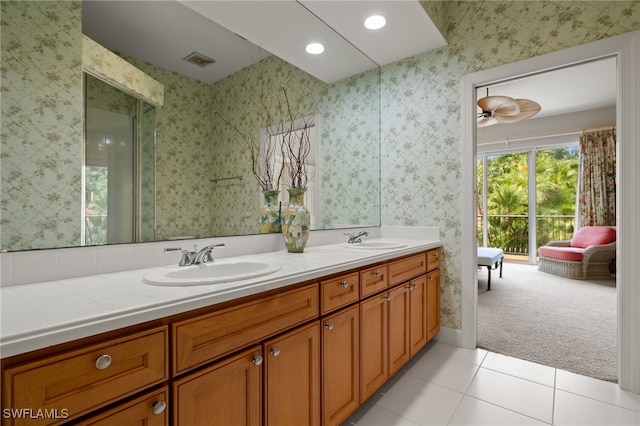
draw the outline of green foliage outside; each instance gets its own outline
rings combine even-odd
[[[85,245],[102,245],[107,243],[107,196],[108,174],[108,168],[99,166],[87,166],[85,180],[87,198],[85,209]]]
[[[489,156],[487,160],[487,182],[488,246],[504,248],[505,252],[527,254],[529,250],[528,243],[529,210],[528,201],[528,153],[516,153]],[[551,240],[570,239],[573,233],[578,171],[578,148],[573,147],[561,149],[536,151],[537,246],[543,245]],[[478,241],[482,242],[483,187],[482,176],[483,171],[481,157],[478,162]]]

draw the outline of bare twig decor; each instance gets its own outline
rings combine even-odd
[[[309,174],[307,160],[311,151],[310,130],[315,124],[314,116],[302,117],[297,123],[293,114],[287,94],[286,89],[282,87],[289,117],[288,127],[283,132],[282,138],[283,142],[282,147],[282,153],[285,161],[289,166],[289,173],[291,180],[291,188],[298,189],[306,189],[308,182],[313,178]]]
[[[262,108],[259,113],[263,118],[267,136],[261,146],[261,140],[259,135],[252,137],[248,136],[217,111],[215,113],[219,118],[233,129],[242,139],[249,149],[250,154],[252,171],[258,183],[263,191],[268,191],[277,190],[284,168],[284,163],[279,164],[276,160],[278,154],[283,151],[282,143],[279,144],[274,136],[276,135],[274,123],[277,121],[271,113],[272,105],[267,105],[264,93],[264,82],[262,82],[262,92],[260,97]],[[275,113],[281,118],[283,115],[283,107],[279,99],[276,99],[276,106]]]
[[[262,107],[260,114],[263,119],[263,128],[268,132],[261,145],[260,136],[252,137],[247,135],[217,111],[215,113],[219,118],[233,129],[242,139],[249,149],[251,160],[252,172],[263,191],[272,190],[277,190],[285,167],[288,168],[291,188],[298,189],[306,189],[308,183],[312,178],[309,173],[307,161],[311,151],[310,130],[315,124],[314,116],[297,119],[291,107],[286,89],[281,87],[284,98],[284,104],[279,96],[271,104],[267,104],[264,93],[264,87],[262,87],[261,103]],[[285,123],[285,115],[288,120]]]

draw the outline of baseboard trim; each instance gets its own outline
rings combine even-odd
[[[462,330],[445,327],[441,327],[440,332],[433,339],[437,341],[459,347],[464,347],[462,342],[463,342]],[[474,349],[473,347],[469,349]]]

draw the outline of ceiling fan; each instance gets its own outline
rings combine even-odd
[[[505,96],[489,96],[487,88],[487,96],[480,99],[476,102],[482,111],[477,116],[478,119],[477,124],[478,127],[486,127],[498,123],[512,123],[526,119],[536,114],[541,110],[541,106],[537,103],[531,100],[525,99],[515,99]]]

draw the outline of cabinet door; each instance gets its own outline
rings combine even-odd
[[[378,389],[388,379],[388,301],[389,297],[388,293],[383,293],[360,303],[360,339],[361,343],[360,350],[360,402],[362,403]]]
[[[168,395],[168,389],[164,386],[162,389],[148,394],[123,404],[119,404],[117,408],[112,409],[76,424],[76,426],[101,426],[124,425],[162,426],[169,425],[169,419],[167,407]]]
[[[324,425],[339,425],[360,406],[359,384],[359,306],[357,305],[325,318],[322,323],[322,373],[323,377],[322,392],[322,415]]]
[[[389,326],[389,336],[388,340],[389,350],[389,376],[394,374],[410,359],[410,330],[409,326],[410,318],[410,284],[406,283],[393,288],[389,293],[390,299],[388,304]]]
[[[264,390],[265,408],[265,426],[296,425],[306,425],[315,426],[320,424],[320,374],[319,369],[320,347],[320,334],[319,321],[309,325],[301,327],[283,335],[274,338],[264,343],[265,361],[265,386]]]
[[[427,298],[428,294],[427,287],[427,277],[424,275],[409,282],[411,296],[410,301],[411,302],[410,313],[411,317],[410,322],[410,356],[412,357],[421,349],[426,345],[429,339],[428,333],[427,314]]]
[[[431,340],[440,330],[440,272],[438,268],[436,270],[429,273],[426,278],[427,284],[427,320],[428,340]]]
[[[261,425],[261,395],[262,357],[260,347],[255,347],[216,363],[211,366],[177,380],[173,384],[173,406],[172,410],[173,424],[177,426],[206,425],[217,426],[251,425],[256,426]]]

